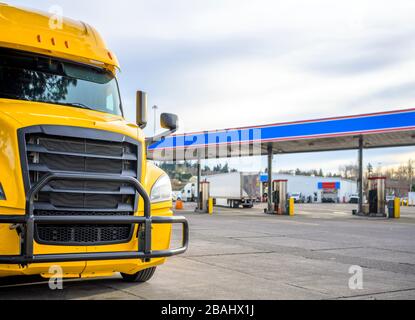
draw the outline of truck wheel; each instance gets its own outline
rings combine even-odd
[[[140,271],[136,273],[131,275],[123,273],[121,273],[124,282],[134,282],[143,283],[149,281],[153,276],[156,270],[156,267],[152,267],[152,268],[145,269]]]

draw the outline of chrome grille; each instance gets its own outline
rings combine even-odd
[[[95,134],[93,139],[88,137],[82,137],[62,136],[58,134],[50,134],[50,129],[46,132],[28,132],[24,134],[24,141],[27,170],[27,187],[30,188],[46,174],[50,172],[55,172],[97,174],[108,174],[140,178],[140,144],[135,141],[126,141],[125,137],[114,134],[118,138],[110,142],[106,136],[101,141]],[[67,181],[61,181],[57,180],[50,183],[41,191],[35,200],[34,207],[34,214],[43,216],[88,215],[103,215],[107,216],[122,215],[133,215],[136,210],[138,198],[134,188],[123,183],[115,183]],[[133,225],[90,225],[86,226],[78,225],[38,225],[35,230],[35,237],[38,242],[43,244],[66,245],[96,245],[129,242],[133,229]]]

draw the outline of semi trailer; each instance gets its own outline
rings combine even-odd
[[[165,172],[146,160],[147,146],[177,130],[177,115],[161,114],[161,126],[167,130],[156,137],[145,137],[143,130],[146,125],[146,93],[137,91],[137,122],[132,124],[125,119],[117,79],[119,64],[115,54],[109,50],[98,32],[88,24],[64,18],[61,28],[50,28],[49,21],[53,18],[49,14],[0,4],[0,277],[27,275],[56,276],[55,267],[60,266],[62,278],[109,276],[119,271],[125,281],[144,282],[152,277],[157,266],[163,264],[168,257],[185,252],[188,246],[188,224],[185,218],[173,215],[171,183]],[[169,248],[173,223],[183,225],[182,243],[179,248]]]
[[[242,205],[245,208],[252,208],[257,200],[260,199],[260,190],[259,173],[233,172],[208,176],[203,179],[210,183],[210,196],[213,200],[215,205],[226,206],[237,208]]]

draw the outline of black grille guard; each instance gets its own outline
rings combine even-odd
[[[39,182],[30,189],[26,198],[26,215],[0,215],[0,224],[20,224],[24,226],[21,235],[22,246],[21,247],[21,255],[10,256],[0,255],[0,264],[17,264],[24,265],[36,263],[43,263],[88,261],[129,259],[139,259],[147,261],[152,258],[161,258],[175,256],[183,253],[188,250],[189,236],[189,228],[188,223],[185,217],[175,216],[169,217],[151,216],[151,201],[145,189],[137,179],[130,177],[124,177],[120,176],[62,173],[50,173],[42,178]],[[34,216],[34,198],[47,184],[54,180],[91,181],[128,183],[134,187],[143,200],[144,204],[144,216]],[[50,254],[34,255],[33,245],[34,241],[34,232],[36,224],[104,224],[140,224],[144,225],[144,236],[142,248],[137,248],[137,251],[64,254]],[[152,224],[181,224],[183,228],[182,241],[182,247],[175,249],[152,251],[151,242]]]

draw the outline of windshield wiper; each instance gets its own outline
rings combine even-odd
[[[76,107],[89,110],[95,110],[95,109],[85,105],[81,103],[58,103],[62,105]]]

